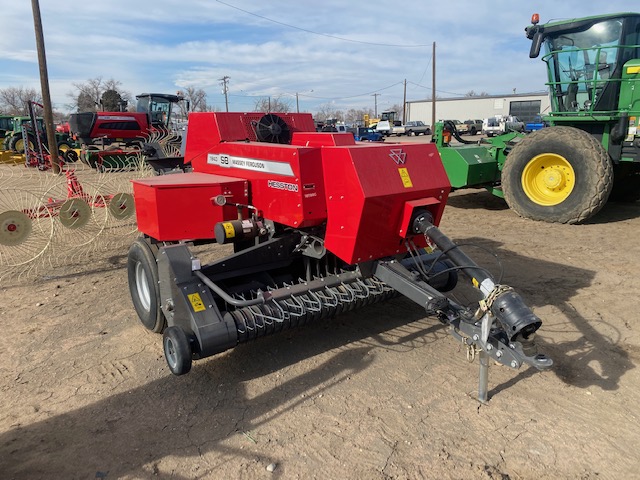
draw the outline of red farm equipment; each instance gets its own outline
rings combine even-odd
[[[186,101],[179,95],[152,93],[144,93],[137,96],[136,112],[108,112],[102,111],[77,113],[70,116],[69,125],[74,138],[82,145],[81,160],[93,168],[104,169],[119,169],[126,168],[128,162],[140,155],[143,146],[152,147],[148,145],[150,138],[159,140],[177,155],[182,140],[181,136],[171,130],[171,122],[174,105]],[[156,155],[160,147],[156,141],[153,152],[144,152],[148,157],[163,157],[167,155]],[[158,168],[165,168],[164,162],[171,168],[182,165],[170,160],[163,162],[159,161]]]
[[[202,359],[254,339],[362,307],[401,294],[425,308],[427,314],[437,317],[468,350],[480,353],[479,399],[487,400],[489,359],[515,369],[525,364],[542,370],[553,365],[550,358],[537,353],[533,337],[542,323],[511,287],[501,285],[437,228],[451,187],[434,144],[356,144],[351,133],[317,133],[310,114],[210,113],[190,114],[185,156],[192,172],[134,180],[134,196],[139,230],[145,235],[132,244],[128,257],[129,290],[137,313],[145,328],[163,335],[164,353],[171,372],[179,376],[190,371],[193,359]],[[233,244],[235,253],[206,264],[193,254],[192,245],[206,243]],[[457,285],[460,272],[482,299],[472,307],[462,306],[445,295]]]

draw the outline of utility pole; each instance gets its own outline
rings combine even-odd
[[[431,126],[432,130],[435,126],[436,120],[436,42],[433,42],[432,53],[432,119]]]
[[[223,76],[223,77],[219,79],[223,88],[222,93],[224,94],[225,98],[225,102],[226,112],[230,111],[229,110],[228,105],[228,82],[231,78],[228,76]]]
[[[405,78],[404,82],[404,86],[403,105],[403,111],[402,122],[405,123],[406,123],[406,94],[407,82]]]
[[[299,102],[298,93],[297,91],[295,95],[296,97],[296,110],[298,114],[299,112]]]
[[[60,166],[58,158],[58,149],[53,121],[53,116],[52,105],[49,86],[44,39],[40,10],[38,0],[32,0],[32,7],[39,67],[43,104],[44,116],[44,120],[48,143],[49,154],[53,172],[56,174],[60,174]]]
[[[374,113],[374,117],[376,118],[378,117],[377,112],[377,96],[382,95],[378,93],[375,93],[371,95],[374,96],[374,107],[375,105]]]

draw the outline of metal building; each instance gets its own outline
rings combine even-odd
[[[548,92],[542,93],[530,93],[448,98],[436,99],[436,120],[450,120],[483,119],[497,115],[514,115],[524,122],[532,120],[535,115],[548,112],[550,108],[550,102]],[[408,101],[406,105],[407,113],[407,120],[421,120],[428,124],[432,124],[432,100],[418,100],[416,101]]]

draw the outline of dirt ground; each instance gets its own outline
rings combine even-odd
[[[422,479],[640,479],[637,451],[640,440],[638,396],[640,389],[640,301],[638,295],[640,204],[610,204],[587,225],[570,226],[539,223],[519,218],[500,200],[483,191],[463,190],[452,195],[440,228],[453,239],[490,248],[498,254],[504,266],[504,282],[515,287],[544,322],[539,334],[540,348],[554,359],[556,365],[548,372],[490,367],[490,401],[485,406],[476,401],[478,363],[469,364],[462,348],[435,318],[426,317],[422,309],[402,298],[248,344],[195,363],[190,375],[172,377],[163,359],[161,336],[144,331],[136,317],[127,289],[126,246],[118,245],[85,255],[73,265],[59,266],[32,279],[4,280],[0,292],[0,317],[3,327],[0,396],[0,476],[4,479]]]

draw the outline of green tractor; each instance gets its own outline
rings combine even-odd
[[[539,24],[535,14],[525,34],[532,41],[530,58],[538,58],[544,46],[542,60],[547,64],[551,111],[544,119],[551,126],[525,135],[513,133],[485,140],[486,143],[449,147],[448,138],[451,133],[456,137],[455,126],[437,125],[434,138],[454,188],[478,186],[487,188],[498,196],[503,196],[510,208],[523,217],[542,221],[575,224],[586,220],[598,212],[608,200],[633,201],[640,199],[640,23],[639,13],[621,13]]]
[[[13,116],[7,115],[0,115],[0,141],[4,142],[4,138],[6,137],[7,133],[13,131]]]
[[[2,145],[2,150],[9,150],[21,154],[25,152],[25,147],[29,146],[29,149],[34,150],[36,145],[36,140],[35,133],[31,127],[31,120],[29,116],[20,116],[16,117],[11,117],[11,128],[6,131],[4,137]],[[56,131],[55,133],[59,154],[62,155],[69,151],[78,147],[77,143],[73,139],[68,132],[64,132]],[[42,135],[43,145],[47,148],[46,134],[44,120],[40,117],[36,117],[37,129]],[[24,135],[25,131],[27,136],[25,141]],[[24,130],[22,126],[27,126]]]
[[[29,142],[29,146],[33,149],[35,145],[35,139],[30,124],[30,117],[26,116],[17,116],[12,119],[13,129],[6,132],[3,142],[3,150],[11,150],[18,153],[24,153],[27,140]],[[38,123],[38,128],[40,131],[44,131],[44,125],[42,117],[36,120]],[[26,142],[23,136],[23,125],[28,125]]]

